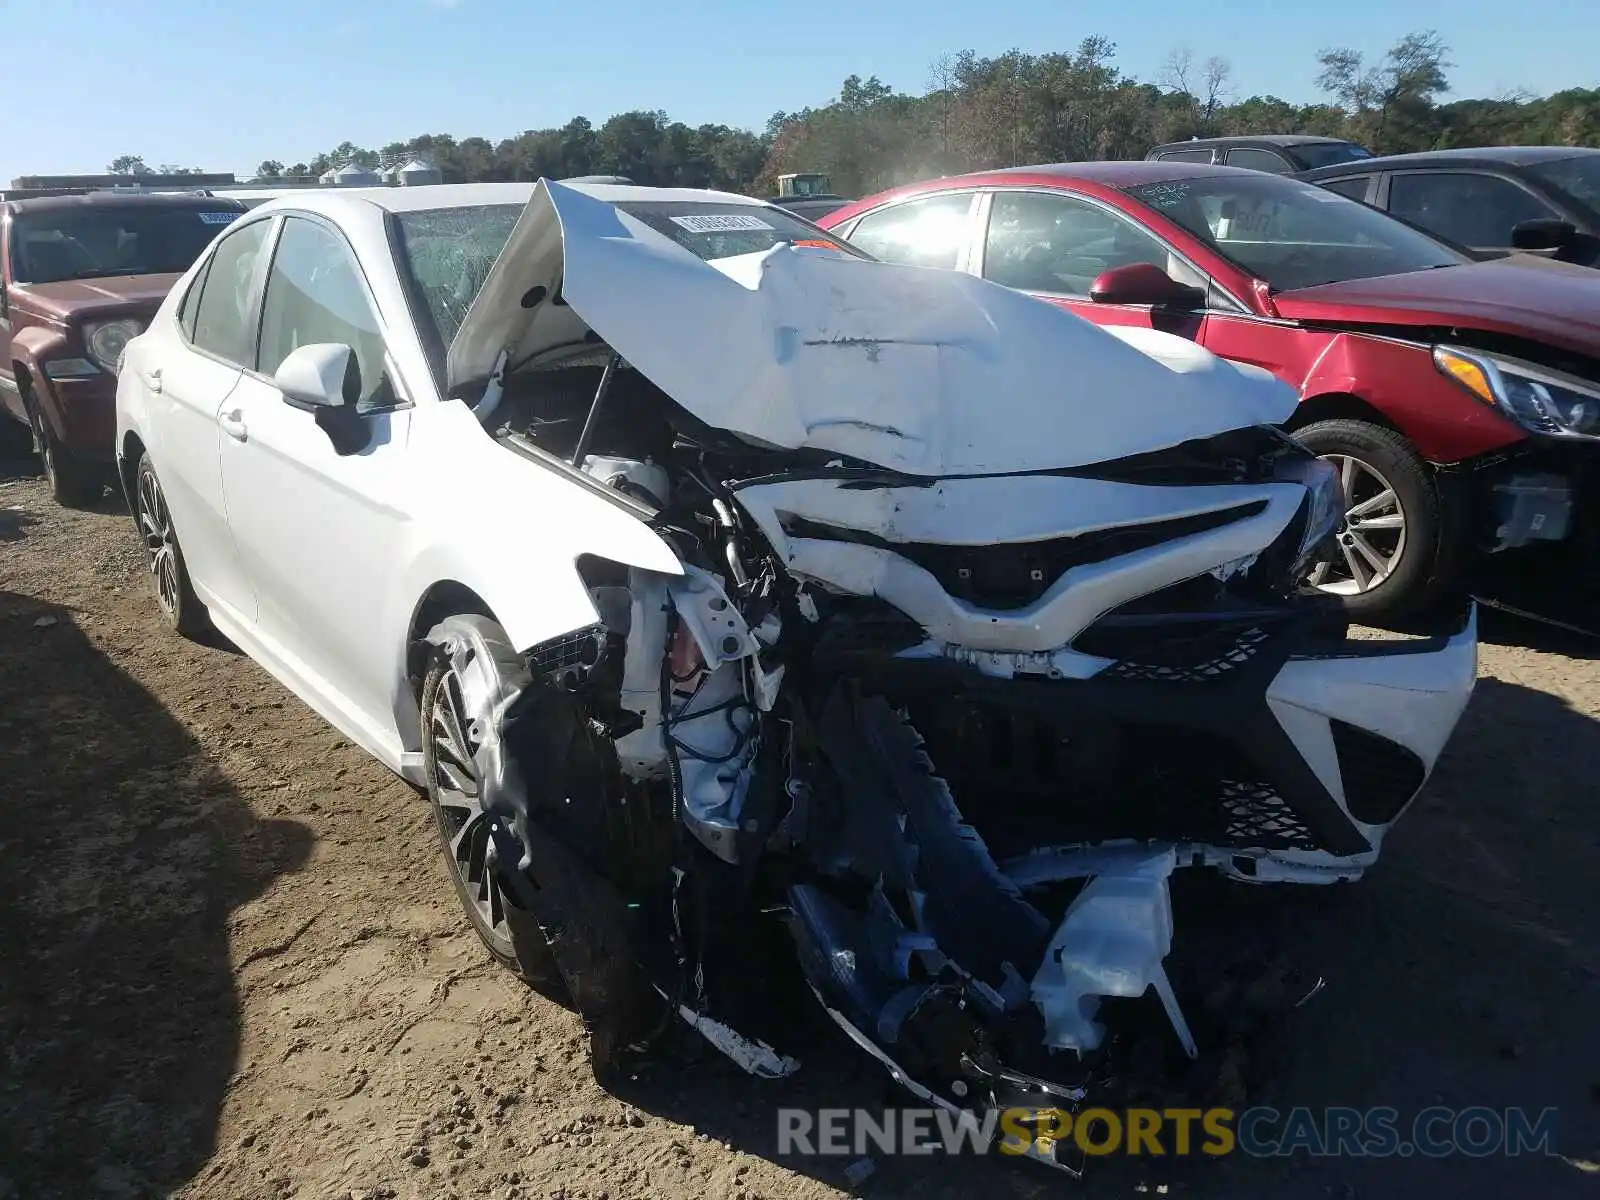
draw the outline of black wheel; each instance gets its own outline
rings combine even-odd
[[[108,479],[108,469],[102,464],[83,460],[62,446],[40,411],[28,383],[19,379],[19,386],[32,429],[34,444],[47,483],[56,502],[68,508],[85,508],[93,506],[103,497]]]
[[[1402,435],[1385,427],[1356,419],[1335,419],[1312,424],[1294,433],[1299,442],[1337,468],[1345,494],[1346,515],[1332,557],[1314,569],[1307,582],[1320,590],[1338,597],[1351,619],[1371,623],[1389,622],[1420,610],[1433,599],[1451,574],[1440,494],[1431,470]]]
[[[149,455],[145,452],[138,463],[134,500],[134,519],[146,552],[146,558],[160,612],[170,628],[184,637],[196,638],[208,631],[210,624],[205,608],[194,592],[161,485]]]
[[[482,811],[475,754],[482,742],[466,707],[457,666],[448,655],[437,654],[424,679],[421,700],[422,739],[427,792],[453,885],[468,919],[493,957],[540,991],[558,998],[564,989],[550,946],[537,919],[515,903],[506,886],[487,815]],[[483,665],[495,685],[527,676],[524,664],[496,622],[482,616],[454,616],[444,623],[475,635],[474,668],[480,655],[488,660]]]

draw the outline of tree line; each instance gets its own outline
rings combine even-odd
[[[1325,99],[1301,105],[1270,95],[1237,96],[1231,62],[1176,48],[1154,79],[1142,81],[1116,67],[1114,42],[1092,35],[1070,51],[1032,54],[1015,50],[987,58],[968,50],[936,60],[920,93],[898,91],[875,76],[850,76],[830,104],[774,114],[760,133],[713,123],[691,127],[659,111],[630,111],[613,116],[597,127],[580,115],[559,128],[530,130],[502,140],[429,133],[374,149],[345,142],[306,162],[265,161],[257,169],[258,180],[305,179],[350,162],[369,168],[422,158],[455,182],[620,173],[642,184],[702,187],[769,195],[781,173],[825,171],[839,194],[858,196],[895,184],[942,174],[1038,162],[1141,158],[1152,145],[1199,136],[1260,133],[1303,133],[1348,138],[1381,153],[1491,144],[1600,145],[1600,89],[1568,89],[1542,98],[1519,91],[1494,98],[1449,100],[1449,50],[1437,32],[1409,33],[1374,61],[1349,48],[1328,48],[1316,55],[1315,83]],[[143,162],[125,155],[116,165]]]

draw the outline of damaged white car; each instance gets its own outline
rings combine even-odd
[[[758,1075],[794,1071],[752,947],[774,933],[834,1021],[919,1097],[952,1110],[1075,1103],[1107,1050],[1102,999],[1149,994],[1161,1003],[1179,1055],[1199,1050],[1164,966],[1175,931],[1168,877],[1201,866],[1244,881],[1318,883],[1359,878],[1432,768],[1474,687],[1477,639],[1470,609],[1435,638],[1361,641],[1298,583],[1337,529],[1343,509],[1333,472],[1275,428],[1296,403],[1288,388],[1162,334],[1118,336],[1027,296],[959,273],[880,264],[765,203],[712,192],[543,183],[309,193],[264,204],[229,228],[127,349],[118,384],[118,462],[165,617],[184,633],[212,623],[354,741],[429,794],[464,909],[494,954],[533,982],[565,991],[585,1018],[600,1071],[675,1015]]]

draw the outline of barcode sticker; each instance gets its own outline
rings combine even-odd
[[[215,212],[203,211],[198,214],[202,222],[209,225],[224,225],[233,222],[240,214],[236,212]]]
[[[675,216],[669,218],[677,225],[692,233],[712,233],[754,231],[772,231],[774,226],[759,217],[740,214],[699,214],[697,215]]]

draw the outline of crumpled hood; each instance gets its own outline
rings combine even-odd
[[[1192,347],[1177,350],[1157,336],[1117,337],[1055,306],[959,272],[870,262],[827,251],[789,247],[707,263],[606,201],[603,187],[574,187],[541,180],[448,350],[449,395],[487,379],[502,351],[514,365],[580,342],[589,329],[699,420],[764,446],[837,452],[910,474],[939,476],[1047,470],[1121,458],[1246,426],[1285,421],[1297,402],[1293,389]]]

